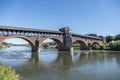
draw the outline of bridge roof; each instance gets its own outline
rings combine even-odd
[[[72,36],[76,36],[80,37],[78,36],[89,38],[101,40],[103,38],[99,37],[92,36],[84,35],[80,34],[72,33]]]
[[[51,33],[57,33],[62,34],[62,32],[61,31],[49,30],[40,29],[28,28],[17,27],[11,26],[0,26],[0,29],[9,30],[16,30],[23,31],[27,31],[40,32],[44,32],[48,33],[46,32]]]
[[[0,26],[0,29],[5,30],[10,30],[23,31],[28,31],[32,32],[30,31],[35,32],[39,32],[52,33],[63,34],[61,31],[49,30],[40,29],[28,28],[17,27],[11,26]],[[102,40],[102,38],[100,37],[91,36],[79,34],[74,33],[70,33],[73,35],[71,36],[81,37],[95,39]]]

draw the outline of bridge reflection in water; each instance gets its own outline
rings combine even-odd
[[[40,55],[39,54],[41,53],[33,53],[31,54],[31,58],[29,60],[28,64],[23,65],[19,68],[16,68],[16,72],[20,74],[20,75],[24,77],[23,80],[24,80],[25,77],[29,77],[29,75],[33,76],[42,74],[43,73],[47,73],[52,70],[53,70],[53,72],[57,70],[58,70],[62,71],[60,70],[64,71],[62,72],[67,71],[70,69],[71,69],[72,65],[72,57],[71,53],[65,52],[58,52],[56,59],[55,58],[52,62],[51,61],[49,65],[48,62],[46,66],[46,63],[42,62],[40,59]],[[39,80],[39,79],[38,75],[37,78],[32,79],[35,80],[33,79],[38,80]]]
[[[108,53],[110,52],[106,52],[102,51],[100,52],[95,51],[97,52],[91,51],[82,51],[75,53],[76,52],[72,53],[73,52],[69,53],[71,52],[58,51],[56,59],[55,59],[51,62],[50,63],[51,66],[55,69],[68,70],[72,68],[73,66],[77,66],[79,64],[81,66],[86,65],[84,64],[89,64],[90,62],[95,61],[95,60],[101,62],[105,62],[103,61],[110,57],[109,55],[108,57]],[[39,52],[35,53],[31,53],[31,58],[29,60],[29,64],[23,66],[29,66],[25,68],[28,68],[26,69],[32,68],[30,69],[34,69],[39,72],[43,71],[46,67],[46,63],[43,62],[43,60],[42,62],[40,58],[41,54]],[[118,57],[117,55],[117,57],[116,60]],[[46,59],[47,61],[47,58]]]
[[[55,61],[52,62],[53,67],[60,68],[68,70],[72,65],[72,54],[69,52],[65,52],[61,51],[63,52],[59,51],[55,60]],[[30,63],[32,63],[31,67],[32,66],[37,66],[38,69],[40,65],[40,55],[39,54],[41,53],[32,53],[31,56]],[[42,64],[42,63],[41,62],[41,64]]]

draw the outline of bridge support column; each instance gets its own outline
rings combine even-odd
[[[40,44],[38,39],[36,39],[35,42],[35,44],[33,48],[32,47],[32,52],[39,52],[40,51],[39,44]]]
[[[64,47],[65,51],[71,51],[72,47],[72,39],[70,38],[66,38],[65,36],[63,43],[64,41]]]
[[[65,34],[62,35],[64,35],[63,38],[63,45],[64,45],[62,49],[64,50],[62,51],[71,51],[72,45],[72,40],[71,36],[70,29],[69,27],[65,27],[65,28],[58,29]]]
[[[92,46],[89,42],[88,46],[88,50],[92,50]]]
[[[34,61],[39,61],[39,52],[32,52],[31,56],[31,60]]]

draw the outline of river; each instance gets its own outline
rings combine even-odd
[[[71,53],[67,52],[60,52],[56,49],[42,49],[41,48],[40,53],[36,54],[37,53],[31,53],[30,50],[32,50],[28,47],[14,46],[12,46],[8,48],[4,48],[0,49],[0,64],[4,63],[7,66],[12,66],[12,67],[15,71],[15,72],[21,76],[22,80],[120,80],[120,52],[114,51],[87,51],[73,50],[75,51]]]

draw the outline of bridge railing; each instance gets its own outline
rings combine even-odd
[[[30,37],[33,36],[57,36],[62,37],[63,35],[62,34],[52,33],[42,33],[30,32],[22,32],[10,31],[0,31],[0,34],[3,34],[4,36],[15,35],[25,35]]]

